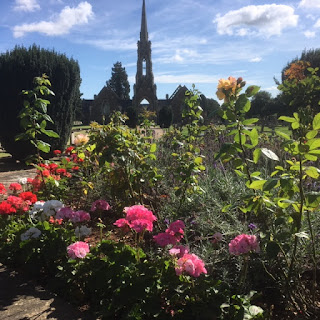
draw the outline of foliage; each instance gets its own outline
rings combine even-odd
[[[113,66],[112,68],[111,77],[106,83],[107,88],[108,88],[115,92],[120,99],[122,99],[126,100],[130,99],[129,95],[130,91],[130,86],[128,80],[128,76],[124,67],[123,68],[121,62],[116,62]]]
[[[54,51],[45,50],[33,45],[28,49],[21,47],[15,47],[15,50],[0,55],[0,91],[1,97],[0,120],[0,139],[3,147],[16,158],[22,159],[31,154],[33,146],[25,142],[14,142],[15,137],[20,131],[19,120],[17,117],[23,106],[23,102],[24,96],[20,94],[23,89],[32,87],[33,78],[44,73],[50,78],[53,84],[52,89],[55,95],[51,100],[51,106],[48,113],[55,125],[48,123],[48,128],[57,132],[60,137],[59,139],[44,139],[45,142],[51,144],[53,149],[63,149],[68,141],[74,117],[75,110],[80,104],[80,95],[79,88],[81,80],[79,66],[76,61]]]
[[[26,131],[16,136],[16,141],[22,140],[30,142],[37,150],[37,158],[36,160],[39,164],[42,160],[39,152],[50,153],[50,145],[39,138],[43,135],[54,138],[59,138],[59,135],[52,130],[46,130],[47,122],[53,123],[53,121],[47,113],[47,107],[51,102],[40,97],[42,96],[55,95],[48,87],[52,85],[45,74],[41,77],[37,77],[33,80],[36,86],[33,90],[23,90],[23,94],[27,96],[30,101],[26,100],[24,102],[24,109],[21,110],[18,116],[20,119],[20,126]]]

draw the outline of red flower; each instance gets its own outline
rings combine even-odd
[[[9,189],[15,192],[16,191],[22,190],[22,186],[18,183],[11,183],[9,187]]]
[[[37,200],[37,196],[31,192],[27,191],[29,192],[23,192],[19,194],[19,197],[25,201],[27,202],[28,201],[32,204],[36,202]]]
[[[34,179],[30,178],[27,178],[27,182],[28,184],[32,184]]]
[[[61,154],[61,151],[59,150],[54,150],[53,152],[54,156],[55,154],[56,156]]]
[[[6,192],[6,189],[4,185],[0,183],[0,194],[6,194],[7,190]]]
[[[75,166],[73,167],[72,168],[73,171],[77,171],[81,168],[79,166]]]
[[[55,171],[58,167],[59,166],[55,163],[51,163],[49,166],[49,169],[51,173],[55,172]]]
[[[74,148],[75,147],[72,146],[68,147],[65,151],[66,154],[71,154],[71,153]]]
[[[50,175],[50,171],[46,169],[42,171],[42,176],[45,177],[49,177]]]
[[[4,202],[0,203],[0,215],[8,215],[12,213],[16,213],[16,209],[9,203],[6,201],[2,201]]]
[[[62,168],[60,168],[56,170],[56,173],[60,175],[66,176],[67,174],[67,173],[66,169]]]
[[[13,206],[17,211],[20,211],[25,212],[29,210],[29,206],[27,202],[26,202],[22,199],[18,197],[14,196],[10,196],[7,198],[7,202]]]

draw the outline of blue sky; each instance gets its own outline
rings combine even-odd
[[[320,0],[285,0],[279,1],[257,0],[235,0],[231,1],[217,0],[146,0],[146,5],[149,37],[152,42],[152,52],[153,68],[157,88],[158,98],[164,98],[167,92],[170,96],[179,84],[189,87],[194,83],[199,90],[208,97],[216,98],[215,93],[218,80],[229,76],[242,77],[250,84],[256,84],[276,96],[277,92],[273,77],[280,78],[281,71],[287,62],[300,55],[302,50],[320,47]],[[131,96],[136,71],[137,49],[140,28],[142,0],[1,0],[0,5],[0,53],[13,49],[15,45],[29,46],[34,43],[44,48],[53,49],[79,61],[81,72],[83,98],[92,99],[102,88],[111,75],[111,68],[116,61],[121,61],[128,74],[131,87]]]

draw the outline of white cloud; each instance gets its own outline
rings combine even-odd
[[[15,26],[13,30],[14,37],[18,38],[24,36],[26,33],[35,32],[41,33],[50,36],[54,36],[61,35],[69,33],[70,29],[75,26],[84,24],[88,23],[89,19],[93,17],[93,13],[91,4],[85,1],[80,3],[77,7],[72,8],[68,6],[65,7],[56,18],[51,21],[41,21],[37,23],[26,24]]]
[[[316,28],[320,28],[320,19],[318,19],[315,24],[314,27]]]
[[[305,31],[304,33],[305,37],[310,38],[314,38],[316,34],[315,33],[314,31]]]
[[[260,57],[257,57],[253,58],[249,61],[252,62],[258,62],[262,61],[262,58]]]
[[[78,43],[82,43],[90,45],[92,45],[95,47],[108,51],[129,51],[136,50],[137,48],[137,41],[135,38],[127,39],[129,38],[119,39],[113,38],[115,39],[111,39],[105,40],[103,39],[91,40],[75,41]]]
[[[320,8],[320,1],[318,0],[301,0],[299,4],[299,7],[306,8]]]
[[[16,0],[15,3],[14,10],[17,11],[23,11],[30,12],[41,9],[40,8],[40,6],[37,2],[37,0]]]
[[[247,29],[256,29],[260,35],[264,35],[268,37],[274,35],[280,35],[283,29],[296,26],[298,21],[298,15],[295,15],[292,7],[285,5],[280,5],[273,4],[269,5],[258,5],[256,6],[252,5],[236,10],[230,11],[222,16],[218,15],[214,21],[217,25],[217,32],[222,35],[224,34],[231,35],[236,34],[241,35],[245,35],[248,33]],[[241,30],[246,30],[246,32],[241,32]]]

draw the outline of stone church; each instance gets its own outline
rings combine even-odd
[[[94,100],[82,100],[83,108],[84,118],[91,121],[97,121],[101,123],[103,118],[107,118],[109,114],[116,110],[125,113],[128,108],[133,107],[138,114],[142,108],[146,108],[150,111],[154,111],[157,115],[159,121],[159,113],[164,108],[171,110],[172,116],[172,123],[180,123],[181,119],[182,109],[184,105],[185,93],[188,89],[184,86],[179,85],[171,96],[167,94],[166,99],[158,99],[157,94],[157,87],[154,81],[154,77],[152,69],[151,46],[151,42],[148,37],[147,21],[145,0],[143,0],[141,23],[140,38],[137,44],[137,70],[135,79],[135,83],[133,87],[134,93],[132,100],[124,100],[119,98],[116,93],[105,86],[94,98]],[[148,101],[148,105],[140,105],[144,101]]]

